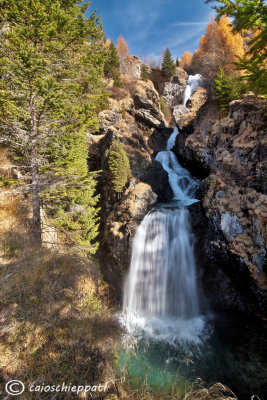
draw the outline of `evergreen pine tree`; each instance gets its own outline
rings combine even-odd
[[[85,15],[88,5],[76,5],[74,0],[8,0],[0,0],[3,28],[1,33],[0,54],[1,61],[0,68],[1,81],[0,102],[3,106],[0,114],[4,140],[19,149],[25,160],[32,166],[33,221],[37,240],[41,241],[40,202],[40,192],[45,189],[45,202],[49,202],[49,192],[53,200],[50,205],[55,206],[58,224],[69,216],[75,205],[88,204],[91,208],[86,207],[79,217],[74,217],[76,223],[75,230],[80,232],[82,236],[75,235],[75,243],[83,237],[86,244],[95,240],[97,230],[96,203],[94,192],[95,181],[87,171],[87,158],[86,133],[96,131],[98,126],[96,114],[107,102],[102,81],[105,52],[103,45],[104,35],[99,18],[94,13],[86,20]]]
[[[114,85],[119,87],[122,86],[120,72],[120,62],[119,57],[118,57],[116,48],[113,42],[110,42],[109,47],[108,45],[107,57],[105,62],[104,69],[105,76],[112,78],[113,78],[114,82]]]
[[[108,150],[106,151],[106,155],[108,163],[109,171],[109,177],[112,189],[117,193],[121,193],[123,190],[126,184],[130,174],[130,165],[128,157],[125,151],[124,151],[120,142],[117,138],[112,144]]]
[[[169,49],[167,48],[164,54],[162,65],[162,71],[167,75],[173,76],[176,72],[176,66],[173,60]]]

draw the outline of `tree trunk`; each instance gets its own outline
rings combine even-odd
[[[33,104],[31,104],[31,129],[30,133],[31,141],[31,156],[32,178],[32,195],[33,215],[33,219],[34,235],[37,241],[40,245],[42,240],[41,236],[42,232],[41,227],[40,202],[39,187],[39,182],[38,159],[38,153],[37,132],[36,117],[35,108]]]

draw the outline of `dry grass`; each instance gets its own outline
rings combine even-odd
[[[132,95],[134,94],[137,88],[138,79],[136,78],[132,78],[125,76],[123,76],[122,79],[123,87]]]
[[[184,399],[182,400],[237,400],[237,398],[233,392],[227,387],[224,385],[220,383],[216,383],[209,386],[205,386],[201,380],[197,380],[192,386],[189,392],[185,394]]]
[[[2,188],[0,192],[0,392],[8,379],[20,379],[26,386],[33,382],[52,384],[65,382],[78,385],[103,383],[114,378],[113,365],[113,349],[120,334],[119,326],[102,300],[106,295],[106,287],[95,265],[87,259],[69,252],[55,251],[37,247],[31,233],[31,224],[30,220],[31,208],[30,202],[14,192],[9,194]],[[36,394],[26,391],[19,398],[27,400],[39,398],[44,399],[51,399],[51,393]],[[77,394],[58,394],[56,399],[77,398]],[[110,384],[110,392],[114,392],[114,387]],[[99,398],[96,392],[94,398]]]
[[[21,379],[26,385],[40,379],[47,384],[51,384],[66,382],[83,385],[87,382],[98,384],[107,380],[112,376],[113,348],[119,335],[119,327],[102,302],[99,295],[101,284],[101,280],[97,271],[88,261],[71,254],[56,254],[49,251],[35,248],[23,248],[19,258],[11,259],[9,264],[1,269],[0,280],[6,284],[1,286],[0,297],[1,331],[0,358],[0,367],[2,375],[14,379]],[[32,399],[32,394],[25,392],[21,399]],[[51,398],[47,395],[44,399]]]
[[[126,98],[128,95],[128,91],[126,89],[115,86],[113,86],[111,90],[111,92],[110,97],[114,99],[119,101]]]
[[[0,175],[7,177],[9,177],[9,169],[5,168],[11,165],[11,163],[8,157],[7,151],[8,150],[0,146]]]
[[[126,380],[124,384],[120,384],[118,389],[119,393],[119,398],[123,400],[179,400],[238,400],[234,393],[230,389],[224,385],[220,383],[216,383],[211,385],[206,385],[198,378],[192,385],[190,389],[182,395],[178,395],[173,392],[172,394],[155,394],[147,384],[145,381],[141,389],[137,390],[133,390],[129,385]],[[256,400],[255,395],[252,399]]]
[[[160,96],[159,101],[160,109],[162,112],[167,123],[170,124],[170,121],[171,123],[173,117],[169,106],[166,104],[165,100],[161,97]]]

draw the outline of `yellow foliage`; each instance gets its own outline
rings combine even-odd
[[[212,20],[208,25],[204,36],[201,37],[199,49],[194,54],[192,60],[192,67],[196,72],[200,72],[204,76],[208,78],[213,79],[222,65],[227,75],[233,75],[235,72],[233,63],[240,57],[244,56],[244,40],[240,33],[233,34],[232,25],[228,17],[224,16],[218,21]]]
[[[128,45],[127,44],[124,38],[120,35],[117,41],[117,44],[116,49],[119,57],[122,58],[126,57],[129,53]]]
[[[183,55],[179,64],[180,67],[186,70],[187,69],[190,67],[192,60],[192,53],[187,51],[185,51]]]

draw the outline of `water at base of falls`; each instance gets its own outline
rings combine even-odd
[[[197,285],[195,260],[193,248],[194,244],[194,238],[191,231],[190,216],[187,206],[198,201],[194,196],[198,182],[179,163],[171,149],[179,132],[175,130],[167,142],[166,150],[158,153],[156,158],[167,172],[169,177],[169,182],[173,192],[173,199],[170,204],[162,204],[147,214],[138,228],[134,239],[131,263],[129,273],[125,283],[122,320],[130,333],[135,337],[149,337],[154,340],[165,341],[172,344],[183,343],[189,343],[200,344],[203,339],[203,334],[205,326],[204,317],[200,315]]]

